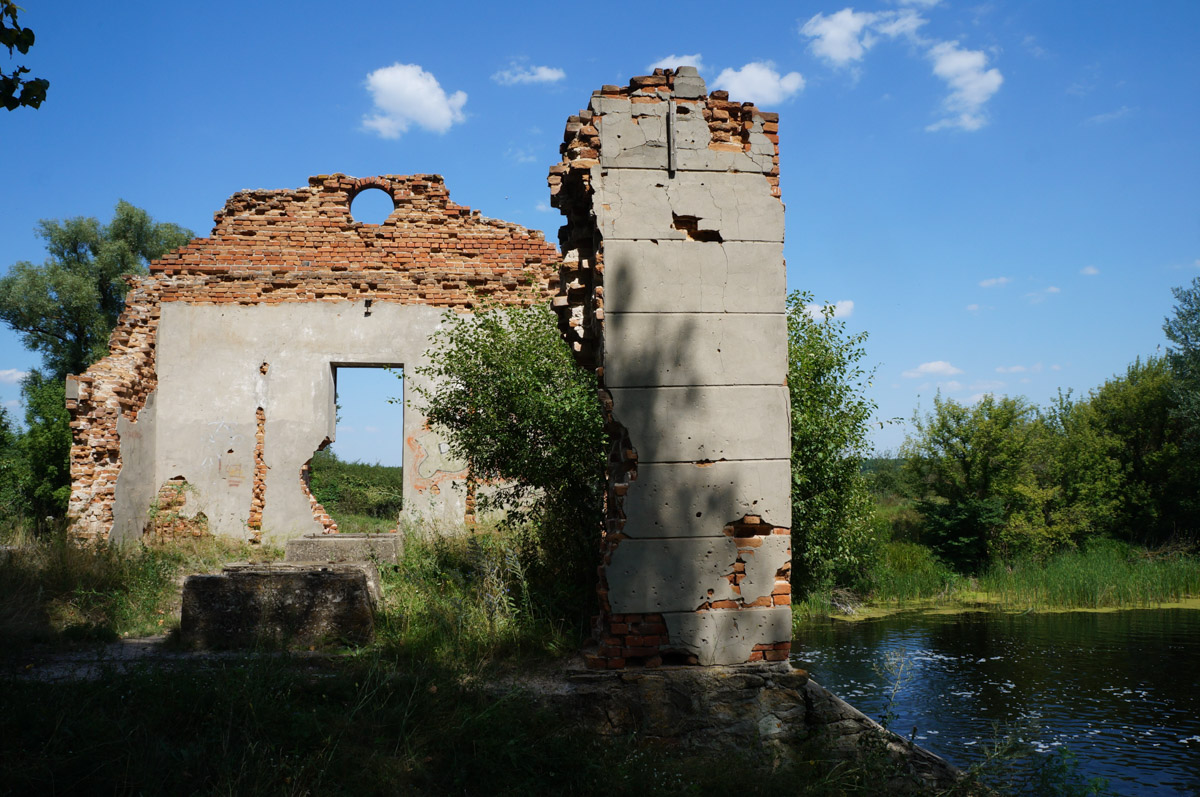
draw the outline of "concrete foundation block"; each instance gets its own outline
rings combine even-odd
[[[625,427],[642,463],[733,460],[789,459],[788,390],[782,386],[726,387],[611,388],[614,418]]]
[[[626,520],[623,532],[633,538],[708,536],[719,534],[725,525],[748,515],[760,517],[765,524],[790,528],[790,461],[781,459],[707,463],[701,467],[693,463],[645,464],[639,466],[636,480],[629,483],[623,504]]]
[[[723,242],[736,241],[782,243],[784,235],[784,211],[782,203],[773,197],[766,175],[746,172],[680,171],[670,180],[661,171],[649,169],[612,169],[596,187],[594,206],[598,228],[606,240],[689,240],[689,234],[680,221],[680,217],[695,217],[698,232],[719,235]]]
[[[782,243],[749,243],[727,242],[721,246],[710,242],[660,240],[656,241],[606,241],[605,246],[605,314],[629,312],[654,313],[692,312],[697,313],[784,313],[786,290]]]
[[[664,615],[672,646],[696,654],[701,665],[722,665],[742,663],[748,660],[755,645],[791,641],[791,607],[778,608],[674,613]]]
[[[784,314],[676,313],[665,314],[637,313],[605,313],[604,383],[610,387],[683,386],[698,385],[782,385],[786,377],[787,355],[787,328]]]
[[[237,564],[227,566],[222,574],[189,576],[184,584],[180,633],[182,642],[188,647],[205,649],[253,647],[257,645],[309,646],[335,644],[364,644],[373,640],[375,596],[362,564],[299,565],[286,563],[265,565]]]
[[[288,540],[285,545],[285,562],[326,562],[331,563],[371,561],[384,564],[397,564],[403,548],[403,540],[399,534],[310,534]]]
[[[616,546],[606,571],[611,609],[615,614],[638,613],[691,612],[709,601],[734,600],[738,598],[730,581],[738,555],[737,547],[733,539],[723,535],[718,537],[646,540],[624,539]]]

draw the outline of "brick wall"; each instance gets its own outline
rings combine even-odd
[[[112,527],[115,489],[122,465],[118,418],[135,423],[156,385],[155,345],[161,305],[166,302],[254,306],[293,302],[371,302],[426,305],[466,312],[476,307],[483,296],[500,303],[524,303],[557,293],[559,254],[538,232],[486,217],[452,201],[440,175],[388,176],[359,178],[336,174],[310,177],[308,186],[293,190],[254,190],[235,193],[215,215],[214,231],[152,263],[148,276],[131,278],[126,307],[110,339],[110,354],[81,375],[68,377],[68,400],[73,438],[71,459],[72,491],[68,512],[80,539],[106,539]],[[396,209],[383,224],[367,224],[354,220],[349,209],[354,196],[371,187],[390,193]]]

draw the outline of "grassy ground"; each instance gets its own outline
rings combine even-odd
[[[886,760],[868,755],[857,765],[834,762],[815,744],[798,763],[764,766],[761,750],[687,751],[638,736],[611,738],[579,726],[574,717],[542,710],[527,692],[489,690],[487,676],[501,669],[518,673],[578,650],[583,634],[576,623],[547,611],[530,586],[518,538],[492,531],[444,537],[409,530],[402,563],[382,568],[383,599],[375,644],[331,658],[294,658],[279,653],[146,666],[86,681],[49,683],[30,680],[13,660],[0,667],[0,781],[6,794],[513,794],[696,795],[733,791],[740,794],[873,795],[890,774]],[[28,648],[32,640],[104,639],[169,628],[180,573],[215,569],[225,560],[247,558],[248,549],[208,539],[158,547],[75,548],[60,534],[32,541],[32,549],[0,565],[0,605],[38,616],[42,637],[22,636],[29,624],[7,625],[2,643],[12,652]]]
[[[102,545],[81,547],[73,543],[61,527],[36,537],[20,534],[8,536],[17,549],[0,562],[0,647],[8,649],[27,643],[62,644],[107,640],[169,632],[178,625],[180,587],[185,574],[215,572],[226,562],[278,558],[280,551],[214,537],[189,538],[161,545]]]
[[[113,671],[91,681],[47,683],[29,680],[13,658],[0,668],[0,782],[7,794],[106,793],[187,794],[707,794],[720,789],[746,794],[871,794],[885,773],[878,764],[855,767],[824,760],[819,747],[801,765],[762,768],[759,750],[693,753],[636,737],[609,738],[577,725],[573,717],[541,710],[527,693],[488,690],[486,675],[503,668],[517,672],[578,650],[582,638],[576,623],[546,614],[533,594],[512,536],[488,531],[448,537],[409,533],[401,565],[383,567],[377,642],[326,660],[267,654]],[[79,548],[58,535],[39,539],[0,568],[1,602],[39,620],[5,626],[4,645],[14,654],[35,642],[94,641],[167,629],[180,573],[213,569],[226,559],[246,558],[246,550],[209,539],[152,549],[139,546]]]

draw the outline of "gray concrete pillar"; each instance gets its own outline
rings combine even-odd
[[[589,108],[568,120],[563,162],[550,171],[553,199],[568,220],[560,234],[565,263],[557,305],[580,362],[598,371],[612,440],[602,582],[599,652],[588,660],[597,668],[666,662],[720,664],[786,659],[790,645],[790,497],[784,256],[784,209],[778,194],[777,116],[729,100],[724,92],[709,93],[693,67],[633,79],[628,87],[607,86],[593,95]]]

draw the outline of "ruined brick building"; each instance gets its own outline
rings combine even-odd
[[[81,538],[139,538],[164,485],[187,483],[184,510],[204,515],[214,533],[277,538],[333,529],[304,483],[306,462],[333,435],[336,370],[341,367],[401,364],[410,380],[444,309],[469,312],[484,293],[507,303],[552,299],[580,364],[597,371],[611,442],[600,589],[603,616],[593,666],[612,668],[663,662],[717,664],[786,659],[790,646],[790,487],[782,204],[780,200],[776,116],[707,89],[695,70],[684,66],[595,91],[588,108],[568,120],[561,162],[550,170],[552,201],[567,218],[560,234],[561,254],[534,231],[483,217],[451,202],[440,177],[313,177],[307,189],[240,192],[217,214],[214,232],[153,264],[149,276],[135,279],[108,356],[68,384],[73,433],[71,518]],[[435,430],[426,429],[418,412],[405,412],[405,512],[431,517],[462,517],[465,472],[442,457]],[[350,201],[368,187],[388,191],[396,209],[383,225],[361,224],[350,215]]]
[[[71,518],[78,537],[121,540],[141,537],[163,485],[186,485],[184,514],[203,514],[212,533],[259,539],[264,532],[279,539],[330,529],[332,522],[306,488],[305,463],[334,436],[336,370],[343,367],[402,366],[409,388],[422,379],[413,368],[422,364],[429,339],[446,309],[468,312],[486,295],[501,303],[526,302],[556,293],[558,253],[539,233],[485,217],[451,201],[441,177],[430,175],[357,179],[341,175],[310,177],[309,186],[295,190],[247,191],[234,195],[216,215],[213,233],[153,263],[148,276],[132,279],[125,310],[111,338],[110,355],[67,383],[73,432]],[[444,446],[417,411],[405,414],[404,506],[413,517],[463,519],[465,496],[463,466],[446,460]],[[375,188],[390,194],[396,210],[380,225],[355,221],[349,208],[357,193]]]

